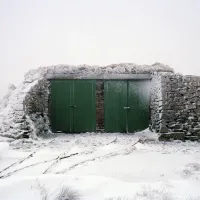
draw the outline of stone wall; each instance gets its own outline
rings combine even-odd
[[[159,131],[166,134],[162,134],[161,139],[170,139],[168,138],[187,140],[185,139],[196,140],[200,139],[200,77],[194,76],[185,76],[173,74],[173,75],[162,76],[161,80],[162,92],[162,98],[163,102],[162,109],[161,123],[162,129]]]
[[[169,73],[162,73],[156,72],[152,74],[152,79],[150,85],[150,129],[161,134],[160,140],[180,139],[184,140],[188,139],[192,140],[196,140],[200,139],[200,77],[190,76],[185,76]],[[50,95],[49,88],[50,82],[44,78],[39,80],[37,84],[32,87],[26,95],[24,102],[25,119],[22,128],[25,134],[31,135],[33,131],[36,135],[50,133],[49,106]],[[97,105],[96,109],[97,115],[97,130],[99,131],[104,129],[104,108],[103,81],[98,80],[97,83],[97,88],[96,97]]]
[[[160,92],[157,92],[161,86],[159,76],[161,72],[173,73],[173,69],[166,65],[158,63],[151,65],[138,65],[130,63],[124,63],[120,64],[116,64],[102,67],[100,66],[94,66],[82,65],[78,66],[64,65],[41,67],[37,69],[31,70],[26,74],[23,82],[13,91],[6,97],[6,104],[4,101],[0,101],[0,135],[17,139],[25,137],[36,137],[41,134],[45,134],[50,132],[49,101],[51,97],[49,91],[49,83],[48,78],[53,76],[67,76],[75,78],[87,78],[110,79],[116,78],[123,79],[129,78],[134,79],[139,77],[142,78],[146,77],[149,78],[153,75],[153,83],[155,83],[152,89],[152,96],[150,105],[151,109],[151,119],[150,123],[153,130],[160,131],[159,127],[161,122],[160,118],[162,113],[158,114],[160,111]],[[104,97],[103,92],[103,88],[99,86],[96,98],[99,105],[97,108],[97,127],[100,132],[104,128],[103,119],[104,115],[103,104]]]
[[[24,101],[24,109],[27,121],[27,134],[33,132],[37,136],[40,134],[44,134],[49,133],[50,129],[49,114],[49,87],[50,83],[47,79],[43,79],[38,81],[38,84],[37,84],[33,87],[31,89],[27,94]]]

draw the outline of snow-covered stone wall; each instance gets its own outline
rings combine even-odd
[[[163,100],[161,121],[163,126],[161,132],[166,134],[161,135],[161,139],[167,139],[171,138],[178,139],[183,139],[183,140],[187,139],[196,140],[200,139],[200,77],[196,76],[186,76],[174,74],[162,76],[161,80],[162,88],[162,98]]]
[[[34,132],[35,135],[46,134],[50,132],[49,111],[49,87],[50,83],[46,78],[42,78],[44,79],[39,80],[37,84],[33,86],[27,94],[24,100],[24,108],[25,114],[30,124],[27,128],[27,134],[30,134]]]
[[[103,67],[83,65],[79,66],[61,65],[56,66],[42,67],[34,70],[30,70],[25,76],[24,82],[18,87],[12,91],[5,97],[3,101],[0,101],[0,135],[15,138],[30,137],[34,138],[43,133],[50,133],[49,118],[49,85],[48,77],[59,75],[63,75],[74,76],[79,78],[90,77],[96,77],[100,76],[107,77],[121,74],[128,75],[135,75],[144,74],[149,75],[153,78],[151,90],[152,97],[150,105],[151,109],[151,129],[160,130],[161,116],[160,112],[162,97],[160,87],[161,89],[160,74],[165,73],[173,74],[173,69],[165,65],[156,62],[154,65],[138,65],[130,63],[126,63],[124,64],[115,64]]]
[[[0,135],[14,138],[18,139],[23,137],[27,137],[27,126],[29,126],[29,122],[26,117],[25,113],[24,104],[24,100],[27,94],[35,84],[36,86],[38,82],[38,80],[32,80],[31,82],[27,82],[25,81],[21,84],[14,90],[8,95],[7,94],[7,99],[4,98],[3,102],[0,106]]]
[[[151,83],[150,94],[150,129],[155,131],[158,132],[160,131],[161,122],[162,108],[162,98],[161,81],[161,74],[156,72],[155,72],[152,77]]]

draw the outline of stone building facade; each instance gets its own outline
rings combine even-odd
[[[160,139],[166,139],[170,138],[186,140],[187,139],[194,140],[198,140],[200,137],[200,77],[196,76],[185,76],[173,74],[165,76],[167,75],[161,77],[162,99],[162,105],[160,131],[158,132],[164,133]]]
[[[15,89],[6,101],[6,106],[0,106],[0,135],[18,139],[19,138],[30,137],[35,138],[41,134],[51,134],[49,103],[51,96],[49,88],[50,84],[49,77],[67,75],[67,76],[82,79],[90,77],[101,77],[106,78],[118,76],[130,77],[130,75],[134,78],[139,78],[145,75],[151,78],[150,89],[150,107],[149,126],[150,130],[157,132],[160,136],[160,140],[180,139],[184,140],[188,139],[193,140],[199,140],[200,136],[200,77],[179,75],[174,73],[172,68],[158,63],[157,64],[140,66],[133,64],[122,64],[110,65],[105,67],[91,66],[72,66],[64,65],[58,66],[42,67],[36,70],[32,70],[25,75],[25,80],[19,87]],[[102,91],[103,84],[100,80],[96,90],[96,97],[97,103],[96,112],[102,113],[104,112],[102,104],[103,100]],[[101,129],[103,125],[103,119],[97,116],[98,124],[97,129]]]

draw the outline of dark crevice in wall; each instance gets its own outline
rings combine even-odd
[[[97,80],[96,83],[96,126],[97,132],[103,132],[104,130],[104,81],[102,80]]]

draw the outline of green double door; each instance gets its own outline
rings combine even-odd
[[[51,109],[50,113],[52,132],[59,132],[57,131],[68,133],[91,132],[96,131],[96,81],[92,80],[51,80],[51,94],[50,109]]]
[[[104,87],[104,91],[105,121],[105,132],[133,132],[143,130],[148,127],[149,123],[149,94],[148,89],[149,81],[130,81],[126,80],[122,81],[116,80],[117,81],[105,81]]]

